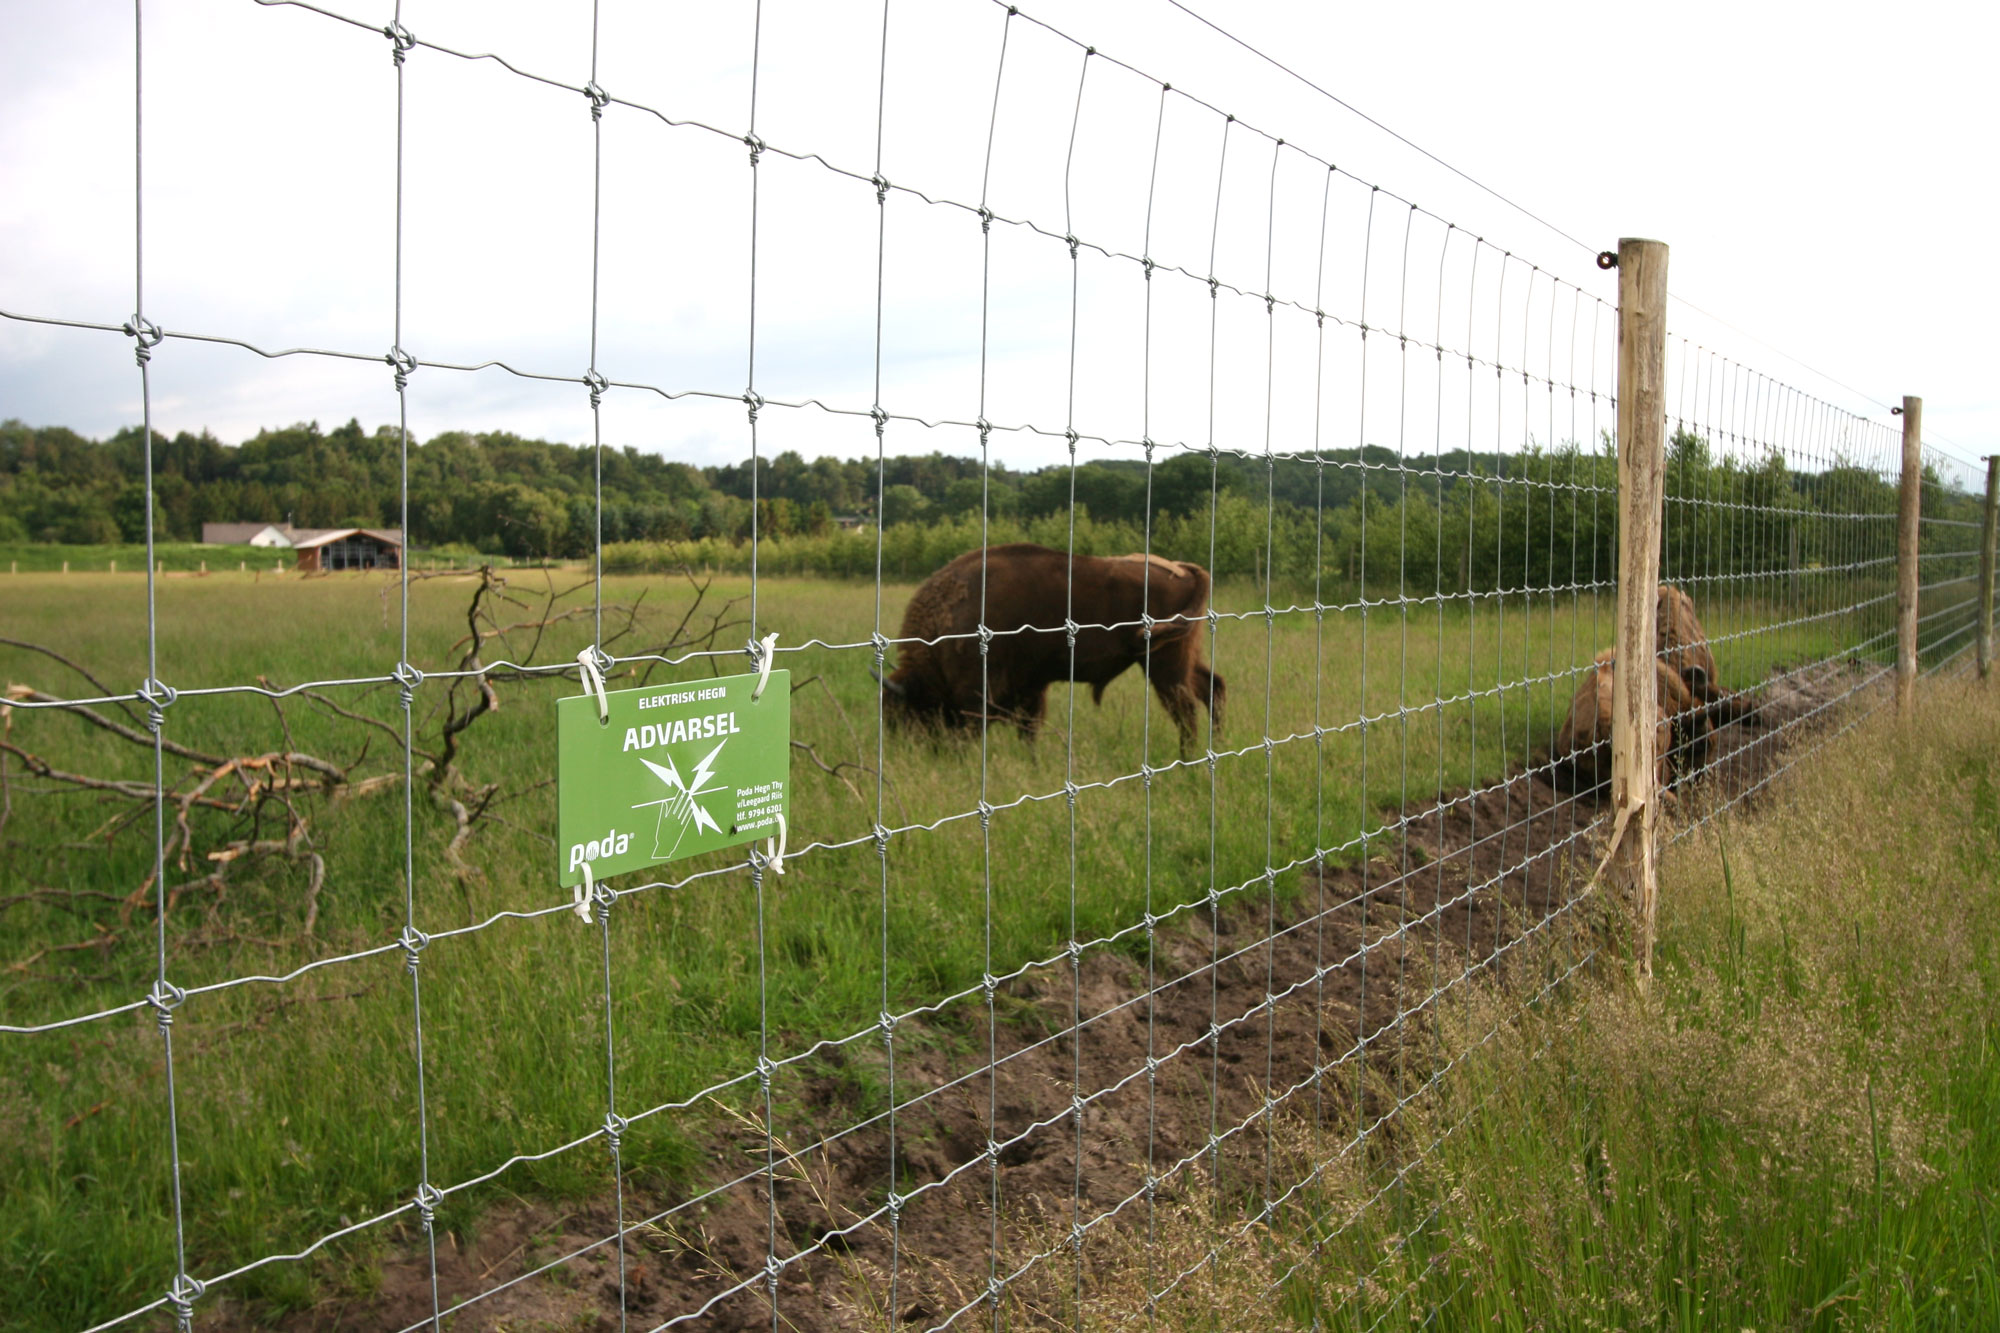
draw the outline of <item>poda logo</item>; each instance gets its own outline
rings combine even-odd
[[[594,862],[603,857],[623,854],[630,848],[632,836],[612,829],[601,838],[582,843],[573,844],[569,850],[569,871],[575,872],[588,862]]]

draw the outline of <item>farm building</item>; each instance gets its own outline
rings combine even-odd
[[[384,569],[397,569],[401,564],[402,536],[400,530],[346,528],[296,534],[292,545],[297,553],[296,567],[301,572]]]
[[[317,529],[295,528],[288,523],[204,523],[202,529],[203,544],[242,545],[296,550],[298,569],[303,572],[400,568],[403,537],[399,529],[375,529],[355,528]]]

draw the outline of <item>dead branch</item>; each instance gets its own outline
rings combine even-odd
[[[115,696],[120,693],[111,689],[84,667],[58,652],[44,645],[0,635],[0,644],[38,653],[75,672],[104,696]],[[122,700],[117,705],[135,723],[140,720]]]
[[[155,744],[155,737],[149,732],[122,724],[84,705],[72,704],[60,710],[150,750]],[[223,757],[195,750],[169,738],[161,737],[158,744],[163,751],[197,763],[216,764],[223,762]],[[7,699],[54,704],[69,704],[66,700],[25,685],[15,684],[8,687],[4,695]]]
[[[51,955],[93,949],[108,949],[119,940],[118,933],[106,930],[101,924],[96,927],[100,933],[88,940],[71,943],[45,946],[27,957],[10,964],[7,970],[16,973],[25,972],[42,959]]]
[[[793,749],[801,751],[806,754],[818,768],[842,783],[857,800],[861,799],[861,794],[857,787],[842,774],[841,770],[852,767],[867,772],[873,771],[860,765],[852,764],[845,761],[829,764],[821,757],[810,743],[793,739],[790,744]]]
[[[339,717],[380,731],[390,737],[399,748],[404,744],[404,738],[402,731],[384,720],[347,709],[322,693],[311,690],[302,690],[302,696]],[[434,757],[424,750],[412,747],[414,753],[435,763]],[[350,771],[355,765],[349,764]]]

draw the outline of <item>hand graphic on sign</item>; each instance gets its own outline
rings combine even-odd
[[[664,765],[641,757],[639,761],[663,781],[670,794],[655,801],[636,803],[633,808],[658,806],[654,858],[671,859],[690,828],[704,828],[719,832],[719,825],[696,798],[721,789],[721,784],[707,787],[714,762],[728,741],[724,739],[705,756],[695,768],[690,780],[684,783],[669,757]],[[667,840],[671,821],[672,845]]]

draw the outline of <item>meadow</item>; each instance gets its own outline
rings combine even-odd
[[[1361,835],[1407,804],[1533,763],[1569,704],[1574,674],[1612,635],[1609,598],[1568,592],[1472,597],[1400,608],[1328,591],[1330,610],[1263,613],[1265,590],[1245,579],[1219,583],[1211,659],[1230,684],[1223,732],[1189,759],[1134,671],[1096,705],[1058,684],[1038,741],[1004,729],[956,741],[881,731],[870,634],[895,635],[912,585],[771,577],[751,582],[719,574],[701,597],[677,574],[607,577],[604,621],[620,655],[687,640],[682,623],[713,629],[713,654],[620,666],[612,688],[744,671],[743,641],[775,630],[794,692],[791,828],[786,873],[754,885],[739,852],[625,877],[607,940],[569,914],[555,875],[553,703],[575,680],[500,673],[491,702],[454,737],[457,786],[437,797],[420,766],[407,817],[415,927],[433,937],[421,954],[423,1123],[404,953],[406,825],[400,703],[393,683],[333,684],[284,699],[200,689],[383,678],[401,655],[399,583],[381,575],[278,580],[228,572],[159,580],[156,676],[182,692],[165,712],[169,740],[217,756],[304,752],[332,762],[346,778],[240,814],[195,807],[168,873],[174,904],[155,935],[151,804],[58,776],[151,784],[152,749],[52,710],[9,709],[0,873],[0,1024],[36,1026],[135,1002],[151,987],[162,940],[170,981],[193,994],[174,1011],[172,1076],[189,1272],[209,1277],[404,1204],[424,1178],[441,1187],[492,1174],[440,1207],[442,1234],[464,1234],[496,1198],[594,1195],[609,1179],[601,1142],[510,1165],[592,1133],[605,1119],[607,974],[625,1167],[634,1188],[668,1198],[708,1173],[714,1115],[704,1110],[645,1115],[755,1067],[875,1026],[880,1014],[944,1002],[933,1041],[984,1015],[979,979],[1061,957],[1071,939],[1143,951],[1137,923],[1219,894],[1295,894],[1301,866],[1359,856]],[[167,1066],[152,1014],[142,1008],[36,1035],[0,1034],[0,1325],[77,1328],[157,1297],[176,1270]],[[129,575],[17,574],[0,583],[1,635],[49,648],[122,693],[148,674],[144,580]],[[1888,609],[1824,613],[1742,592],[1701,606],[1728,686],[1879,638]],[[561,664],[591,641],[591,587],[575,570],[502,571],[482,660]],[[324,1249],[310,1262],[258,1266],[226,1289],[278,1309],[310,1305],[329,1282],[367,1286],[380,1227]],[[462,663],[477,574],[412,581],[408,659],[430,674]],[[101,691],[51,656],[0,643],[4,682],[74,699]],[[436,752],[444,720],[462,718],[477,691],[432,674],[413,696],[419,747]],[[289,819],[305,826],[292,855],[246,856],[221,881],[203,878],[233,841],[286,839]],[[197,989],[340,958],[291,980]],[[885,1102],[889,1092],[850,1066],[856,1104]],[[186,789],[194,761],[167,755],[167,782]],[[451,801],[478,809],[462,839]],[[1312,600],[1279,583],[1278,604]]]
[[[1444,1330],[1615,1329],[1980,1331],[2000,1313],[2000,1241],[1991,1189],[2000,1169],[2000,921],[1995,906],[2000,820],[1993,753],[2000,740],[2000,694],[1963,678],[1926,687],[1910,723],[1886,708],[1788,773],[1756,812],[1698,828],[1664,860],[1658,979],[1646,995],[1617,967],[1583,972],[1547,1001],[1499,983],[1445,1013],[1435,1036],[1440,1051],[1469,1051],[1452,1078],[1410,1107],[1409,1141],[1427,1147],[1358,1172],[1348,1197],[1323,1199],[1328,1217],[1352,1224],[1277,1242],[1299,1253],[1315,1238],[1328,1246],[1287,1288],[1297,1324],[1355,1330],[1416,1322]],[[1360,1212],[1352,1201],[1392,1178],[1377,1207]],[[1106,1315],[1131,1293],[1105,1293]]]

